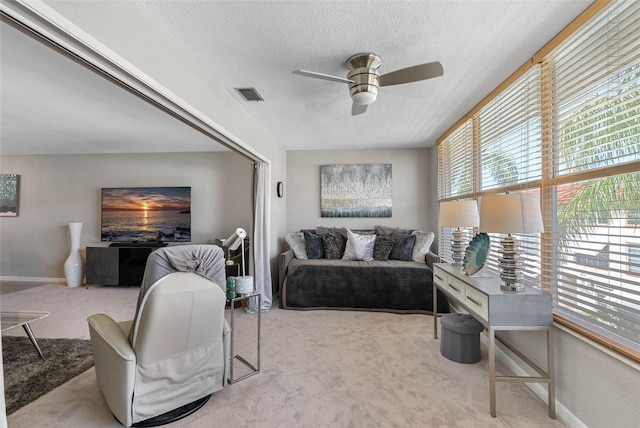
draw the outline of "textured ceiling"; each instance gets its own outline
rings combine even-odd
[[[592,1],[375,1],[371,2],[349,1],[154,1],[143,2],[271,134],[288,149],[333,149],[429,147],[452,125],[588,6]],[[104,111],[90,112],[124,96],[111,88],[91,89],[97,78],[71,79],[74,87],[79,81],[87,84],[83,94],[64,97],[63,79],[46,79],[35,71],[47,68],[34,62],[26,65],[34,69],[31,73],[12,78],[23,88],[39,82],[33,89],[46,106],[27,127],[49,137],[64,152],[65,138],[74,140],[70,149],[83,152],[91,147],[107,146],[114,151],[159,151],[166,147],[175,147],[166,138],[183,141],[185,151],[191,150],[188,141],[194,141],[194,150],[208,149],[212,145],[183,124],[186,136],[171,134],[159,125],[136,127],[138,122],[146,123],[147,117],[165,123],[175,120],[164,114],[118,107],[111,110],[106,121]],[[348,85],[293,75],[292,70],[304,69],[345,77],[348,71],[345,61],[358,52],[374,52],[382,58],[381,74],[425,62],[440,61],[444,67],[444,76],[426,81],[381,88],[377,101],[363,115],[352,117]],[[33,107],[9,95],[5,83],[6,44],[4,30],[2,36],[2,152],[6,154],[4,128],[8,119],[15,123],[21,113]],[[75,133],[70,125],[59,135],[48,128],[60,123],[61,108],[85,133]],[[236,91],[236,87],[257,87],[265,102],[245,102]],[[49,56],[39,53],[29,61],[56,62]],[[120,122],[117,112],[125,112],[127,117]],[[127,147],[117,146],[127,139]],[[93,129],[97,135],[89,135],[88,129]],[[92,126],[78,125],[85,120]]]

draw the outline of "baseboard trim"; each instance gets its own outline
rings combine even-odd
[[[0,281],[4,281],[27,282],[39,282],[62,283],[66,283],[66,278],[57,278],[35,277],[9,276],[0,276]]]
[[[517,361],[511,351],[501,344],[499,340],[496,340],[496,359],[502,362],[517,376],[531,376],[532,374],[524,369]],[[589,428],[578,418],[556,398],[556,416],[571,427],[582,428]],[[545,403],[548,404],[548,390],[540,383],[525,383],[523,384]],[[485,329],[485,333],[481,335],[481,340],[485,346],[488,346],[488,339]],[[557,387],[557,378],[556,380],[556,389]],[[556,396],[557,398],[557,388],[556,390]]]

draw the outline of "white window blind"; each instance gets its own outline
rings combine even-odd
[[[544,62],[543,103],[550,106],[544,119],[546,133],[549,137],[549,155],[544,166],[549,178],[544,181],[546,242],[543,251],[543,283],[549,285],[554,295],[554,309],[555,313],[609,341],[616,343],[637,353],[640,349],[640,277],[634,250],[640,243],[640,228],[636,222],[640,205],[640,2],[622,1],[613,3],[552,52]]]
[[[629,272],[631,274],[635,274],[640,275],[640,244],[633,242],[635,243],[628,243],[628,250]]]
[[[638,116],[640,71],[640,2],[630,1],[615,2],[599,16],[554,51],[543,64],[549,71],[544,82],[545,102],[554,104],[547,121],[550,138],[555,142],[555,153],[550,166],[557,177],[638,160],[640,147]]]
[[[578,324],[587,326],[602,335],[634,349],[640,349],[640,259],[633,251],[640,248],[640,230],[637,225],[629,224],[629,213],[640,208],[640,173],[629,173],[554,186],[549,189],[552,196],[553,208],[545,212],[546,221],[556,223],[548,234],[549,240],[544,253],[551,268],[545,272],[544,282],[550,285],[555,296],[554,303],[556,312]]]
[[[480,190],[495,189],[517,184],[521,184],[541,180],[541,115],[540,92],[540,67],[535,65],[479,111],[479,130],[481,181],[479,185]]]
[[[443,200],[466,196],[473,193],[474,189],[473,136],[472,120],[467,120],[441,142],[438,148],[438,192],[439,200]],[[438,252],[442,260],[452,262],[451,244],[454,228],[448,228],[440,227],[438,237]]]
[[[541,106],[541,74],[539,65],[535,65],[511,84],[478,112],[479,123],[480,181],[477,185],[481,192],[501,193],[508,189],[540,194],[539,188],[542,171]],[[522,264],[523,284],[540,287],[540,236],[532,234],[513,234],[518,243],[519,259]],[[499,270],[498,264],[501,256],[501,242],[507,235],[490,233],[491,245],[486,264],[487,269],[497,274]]]
[[[441,200],[473,193],[473,135],[472,120],[467,120],[438,145],[438,156],[439,160],[438,171],[438,195]]]

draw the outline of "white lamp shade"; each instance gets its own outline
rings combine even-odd
[[[226,239],[225,243],[227,247],[231,250],[236,250],[240,246],[247,234],[245,230],[241,228],[237,228],[235,232],[230,237]]]
[[[448,201],[440,203],[439,226],[442,227],[477,227],[479,224],[479,218],[477,202],[474,200],[465,200],[461,201]]]
[[[544,229],[539,200],[539,195],[535,194],[515,193],[513,194],[506,194],[485,196],[480,199],[480,232],[507,233],[543,233]]]

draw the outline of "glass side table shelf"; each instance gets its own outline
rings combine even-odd
[[[260,338],[261,316],[261,294],[255,291],[249,294],[239,296],[231,300],[229,310],[230,313],[229,322],[231,330],[230,337],[230,352],[231,356],[228,382],[231,384],[236,383],[260,372]],[[234,315],[236,303],[246,302],[247,307],[256,307],[257,323],[257,336],[256,340],[257,352],[257,360],[255,365],[240,355],[235,354],[234,346],[235,336]],[[236,359],[249,368],[250,372],[237,378],[234,377],[234,363]]]

